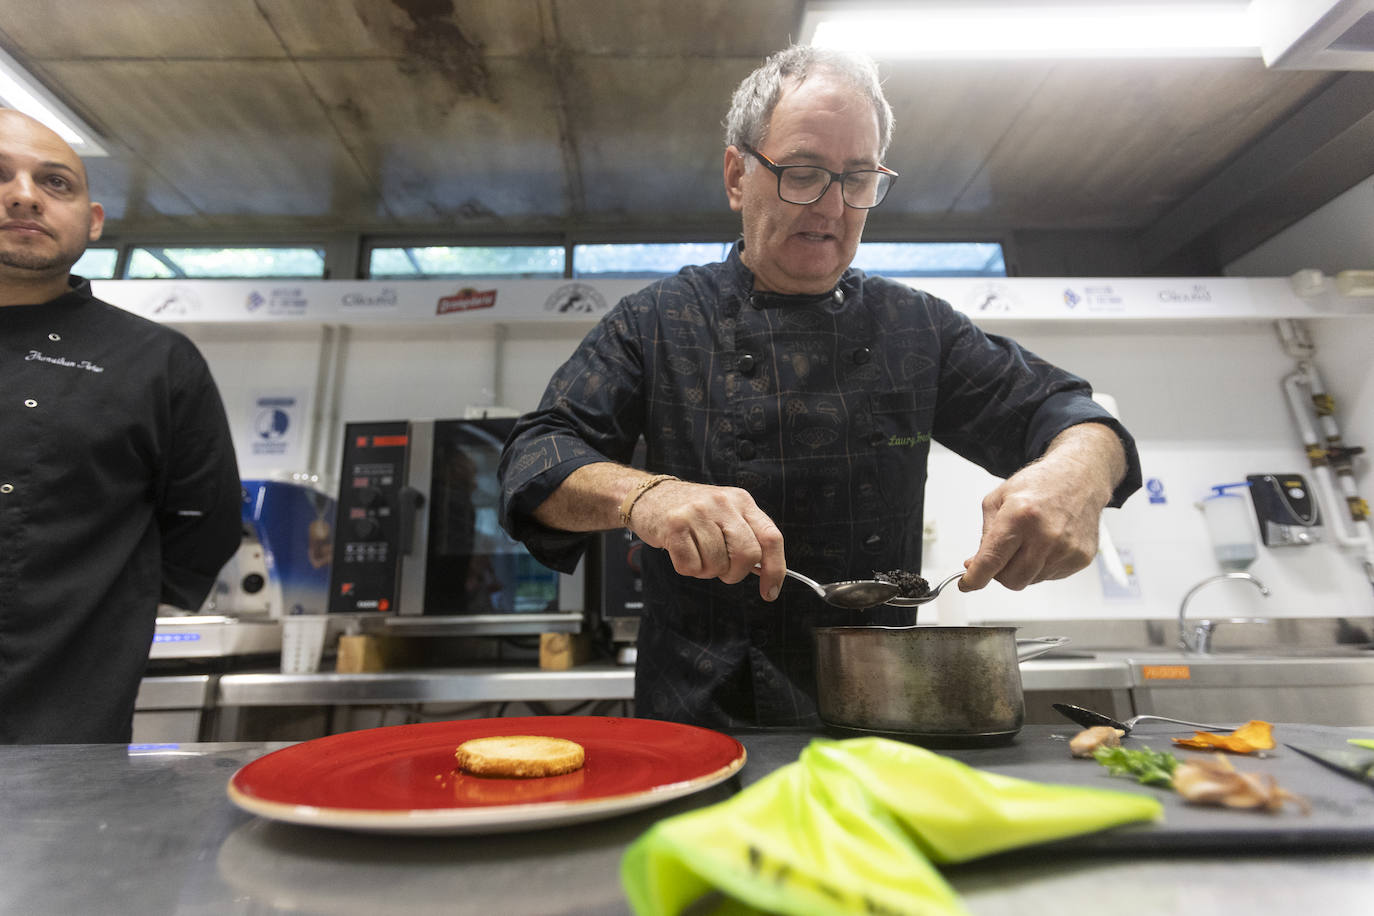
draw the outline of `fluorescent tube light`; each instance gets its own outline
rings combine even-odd
[[[801,39],[812,44],[864,51],[875,57],[933,59],[1183,57],[1260,57],[1258,38],[1248,16],[1247,0],[1160,3],[1032,4],[990,0],[948,0],[944,2],[856,3],[812,1],[804,11]]]
[[[0,106],[12,108],[29,115],[47,126],[68,142],[79,156],[88,157],[107,156],[107,152],[96,140],[95,132],[41,85],[8,54],[0,49]]]

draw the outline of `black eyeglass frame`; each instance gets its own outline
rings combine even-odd
[[[899,176],[897,172],[881,165],[873,169],[858,169],[840,173],[834,172],[821,166],[808,164],[780,165],[748,144],[742,144],[741,148],[759,160],[777,178],[777,194],[783,202],[801,206],[809,205],[821,200],[836,181],[840,183],[842,202],[851,208],[864,210],[876,208],[885,200]],[[812,169],[826,173],[828,179],[826,184],[814,198],[808,201],[790,201],[783,197],[781,183],[785,170],[798,168]],[[874,204],[866,207],[855,206],[848,201],[844,191],[846,178],[862,173],[873,173],[888,177],[888,182],[881,195]]]

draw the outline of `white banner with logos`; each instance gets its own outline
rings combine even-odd
[[[369,323],[542,322],[593,323],[622,297],[648,286],[649,280],[621,279],[613,280],[422,280],[410,281],[114,280],[93,281],[95,295],[130,311],[166,323],[304,322],[364,325]],[[1352,308],[1348,302],[1309,301],[1296,296],[1287,278],[928,278],[901,281],[936,295],[977,320],[1020,319],[1050,320],[1133,319],[1299,318],[1358,313],[1374,315],[1374,309]]]

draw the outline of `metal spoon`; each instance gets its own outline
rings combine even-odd
[[[934,587],[928,590],[925,594],[918,597],[893,597],[887,600],[886,604],[899,607],[916,607],[935,600],[943,589],[952,582],[962,577],[965,571],[961,570],[947,577]]]
[[[1106,726],[1118,729],[1129,735],[1136,725],[1146,721],[1157,721],[1171,723],[1211,731],[1231,731],[1230,727],[1205,724],[1167,717],[1141,714],[1130,717],[1123,722],[1101,713],[1071,704],[1053,703],[1051,707],[1070,720],[1084,727]]]
[[[790,569],[785,569],[786,576],[793,578],[807,585],[820,597],[828,603],[838,607],[855,610],[864,609],[882,604],[898,592],[899,587],[894,583],[871,580],[854,580],[822,584]],[[757,574],[759,567],[755,566],[753,570]]]

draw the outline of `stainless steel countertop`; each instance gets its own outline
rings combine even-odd
[[[217,707],[472,702],[514,702],[572,700],[632,700],[634,667],[600,662],[559,672],[530,666],[490,666],[404,670],[358,674],[266,672],[144,678],[139,697],[139,708],[202,706],[205,698]],[[1327,656],[1192,655],[1166,650],[1088,650],[1084,656],[1035,658],[1020,665],[1024,691],[1036,691],[1256,685],[1323,686],[1374,685],[1374,653]],[[1187,665],[1187,677],[1171,681],[1146,667]]]
[[[199,674],[195,675],[155,676],[144,677],[136,698],[136,710],[167,709],[192,709],[205,707],[214,697],[214,675]]]
[[[1023,691],[1083,689],[1127,689],[1131,686],[1130,669],[1121,659],[1107,658],[1042,657],[1020,663],[1020,669]]]
[[[217,706],[328,705],[362,705],[380,703],[506,702],[566,700],[624,700],[633,698],[634,668],[597,663],[560,672],[519,666],[403,670],[361,674],[312,673],[308,674],[256,673],[225,674],[219,677],[215,701]],[[1131,687],[1130,666],[1122,659],[1088,659],[1068,658],[1031,660],[1021,665],[1024,690],[1076,689],[1122,689]]]
[[[1223,653],[1203,655],[1165,650],[1093,651],[1095,661],[1107,666],[1123,665],[1127,668],[1131,688],[1185,687],[1302,686],[1335,686],[1374,685],[1374,653],[1325,654]]]
[[[219,677],[216,699],[217,706],[324,705],[360,705],[386,703],[507,702],[573,700],[621,700],[633,698],[633,668],[604,664],[581,666],[561,672],[528,666],[514,666],[399,670],[387,672],[350,674],[323,673],[305,674],[260,673],[226,674]]]
[[[226,799],[225,785],[237,768],[282,744],[190,744],[141,748],[117,745],[0,747],[0,913],[238,913],[423,914],[427,913],[620,914],[628,912],[617,874],[624,848],[659,819],[723,799],[794,759],[808,737],[801,734],[739,734],[749,752],[749,763],[736,779],[682,800],[607,820],[522,834],[420,838],[362,835],[269,822],[241,812]],[[1238,854],[1192,849],[1185,854],[1077,855],[1032,850],[945,871],[974,916],[1026,916],[1065,913],[1086,900],[1104,902],[1115,916],[1233,912],[1256,916],[1310,912],[1330,916],[1364,914],[1374,893],[1374,850]],[[1263,816],[1236,811],[1237,818]]]

